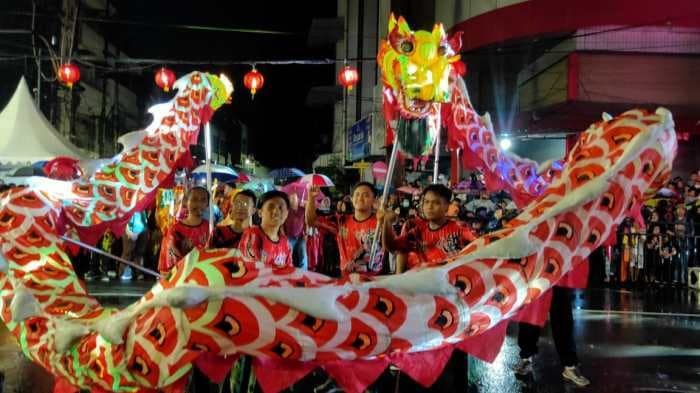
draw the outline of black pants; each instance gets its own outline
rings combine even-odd
[[[590,254],[589,259],[588,257],[590,270],[589,275],[590,279],[589,280],[590,285],[598,287],[603,285],[605,278],[606,273],[605,270],[605,259],[606,259],[604,247],[599,247]]]
[[[550,322],[554,343],[563,366],[567,367],[577,365],[578,361],[573,333],[573,319],[571,301],[571,289],[562,287],[554,286],[550,311]],[[519,323],[518,344],[520,348],[520,358],[526,358],[530,357],[538,353],[537,343],[541,333],[541,327],[525,323]]]

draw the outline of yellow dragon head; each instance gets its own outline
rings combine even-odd
[[[390,87],[400,106],[402,113],[411,117],[421,117],[425,115],[430,104],[448,102],[450,98],[449,87],[449,77],[451,69],[451,64],[457,62],[460,57],[458,53],[461,48],[461,38],[458,34],[449,40],[441,23],[435,24],[432,32],[421,30],[413,32],[403,17],[396,18],[392,13],[389,20],[388,31],[388,39],[382,41],[377,60],[383,76],[383,81],[386,86]]]
[[[210,105],[213,110],[217,110],[223,105],[230,102],[233,91],[234,90],[233,85],[226,75],[222,74],[218,76],[207,74],[212,87],[213,93]]]

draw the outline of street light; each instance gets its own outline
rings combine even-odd
[[[511,140],[507,137],[505,137],[501,139],[499,144],[501,149],[504,150],[508,150],[511,148],[512,144]]]

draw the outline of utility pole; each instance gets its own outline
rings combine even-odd
[[[37,59],[36,57],[35,61],[37,66],[37,85],[35,93],[35,100],[36,106],[40,111],[40,98],[41,90],[40,92],[41,84],[41,57],[42,51],[41,47],[38,51]],[[32,14],[33,14],[31,27],[32,41],[33,43],[36,38],[37,33],[35,29],[35,18],[34,16],[36,12],[36,4],[37,3],[33,2],[32,7]]]
[[[343,169],[347,159],[348,154],[347,153],[348,145],[347,141],[348,137],[347,123],[348,111],[348,93],[347,89],[343,89],[344,91],[343,107],[344,107],[342,136],[343,134],[343,145],[342,154],[343,154],[341,162]],[[345,50],[345,59],[349,58],[349,29],[350,15],[349,17],[350,9],[350,0],[346,0],[345,21],[345,44],[344,42]]]
[[[37,85],[35,94],[35,98],[37,109],[41,110],[40,106],[41,88],[41,61],[42,49],[38,49],[38,58],[36,63],[37,65]]]

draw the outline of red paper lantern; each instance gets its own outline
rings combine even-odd
[[[341,70],[338,75],[338,80],[341,85],[345,87],[348,91],[352,90],[354,86],[358,83],[359,79],[359,75],[357,69],[351,66],[344,66]]]
[[[253,98],[257,91],[263,87],[264,83],[264,78],[262,74],[254,68],[246,74],[243,81],[246,88],[247,88],[251,91],[251,95]]]
[[[174,83],[176,78],[174,72],[164,67],[162,67],[155,75],[155,81],[158,86],[166,92],[169,92],[172,87]]]
[[[75,65],[71,63],[65,63],[59,67],[58,74],[58,79],[71,89],[75,82],[79,81],[80,77],[80,72],[79,68]]]

